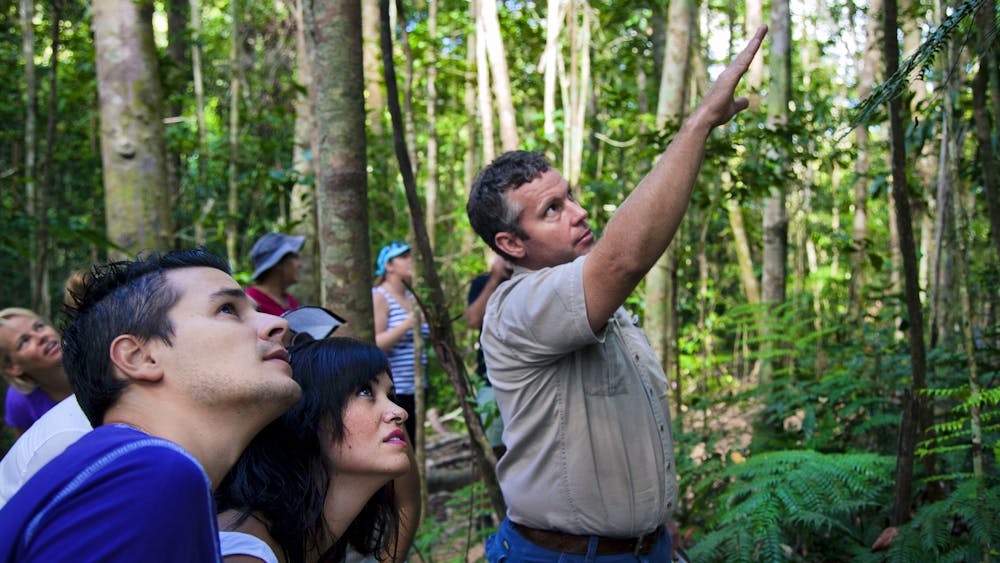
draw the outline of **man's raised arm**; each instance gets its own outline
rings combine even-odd
[[[674,235],[687,208],[693,187],[705,153],[705,143],[712,129],[729,121],[734,115],[749,106],[746,98],[733,98],[736,86],[759,49],[768,28],[761,26],[742,52],[723,71],[651,170],[613,215],[602,236],[586,259],[583,275],[588,318],[592,330],[599,330],[624,301],[667,248]]]

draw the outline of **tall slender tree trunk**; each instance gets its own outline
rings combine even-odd
[[[385,98],[382,86],[382,76],[379,46],[379,0],[362,0],[362,26],[365,96],[368,119],[368,126],[375,137],[380,137],[385,133],[383,119],[385,108]]]
[[[585,0],[569,0],[568,19],[570,66],[566,82],[569,103],[564,108],[566,116],[564,126],[563,171],[571,185],[579,186],[582,164],[583,143],[585,135],[585,117],[591,83],[590,76],[590,8]]]
[[[438,276],[426,229],[420,200],[416,192],[416,184],[406,147],[392,55],[392,43],[389,20],[388,0],[380,0],[382,58],[387,92],[387,101],[393,127],[394,146],[406,192],[414,238],[420,259],[426,287],[430,295],[430,302],[420,306],[428,315],[431,337],[439,360],[455,389],[458,401],[461,405],[471,440],[476,449],[476,459],[488,491],[497,521],[503,518],[506,508],[495,474],[496,459],[487,441],[478,415],[472,406],[474,402],[469,393],[465,368],[461,353],[456,343],[442,285]]]
[[[990,42],[991,33],[997,32],[993,21],[994,10],[989,2],[985,2],[978,9],[975,16],[978,37],[977,50],[979,57],[979,68],[972,84],[973,106],[979,163],[982,170],[983,189],[987,202],[990,232],[996,254],[995,258],[1000,261],[1000,195],[998,185],[997,155],[993,147],[992,138],[993,127],[987,105],[987,98],[990,80],[990,68],[998,59],[991,55]],[[994,105],[994,112],[1000,114],[1000,106]],[[993,54],[998,50],[994,45]]]
[[[189,5],[187,0],[168,0],[167,5],[167,22],[168,34],[167,56],[169,63],[169,69],[165,76],[166,108],[170,123],[182,123],[183,106],[181,93],[186,91],[188,48],[188,13]],[[180,148],[175,145],[167,143],[167,173],[170,196],[170,208],[175,210],[180,200],[182,185],[182,175],[183,167]],[[177,241],[170,241],[173,246]]]
[[[427,167],[425,187],[426,215],[426,223],[431,249],[436,248],[437,202],[439,185],[438,178],[438,148],[436,107],[437,103],[437,52],[439,47],[437,33],[437,0],[428,0],[428,34],[432,43],[427,50],[427,136],[427,142],[426,155]]]
[[[37,222],[31,238],[29,261],[31,288],[31,308],[48,316],[49,310],[44,307],[44,296],[48,294],[46,268],[42,256],[44,241],[43,225],[46,218],[46,209],[40,205],[35,165],[37,142],[37,83],[34,60],[34,0],[20,0],[20,22],[22,33],[22,57],[24,61],[25,97],[24,163],[26,213]]]
[[[240,123],[239,101],[240,93],[240,70],[239,66],[240,24],[241,17],[240,0],[231,0],[230,54],[229,59],[230,81],[229,136],[229,154],[227,188],[227,216],[225,224],[225,235],[227,256],[231,267],[236,268],[238,258],[236,249],[238,222],[239,187],[238,174]]]
[[[894,197],[904,277],[911,365],[913,384],[912,400],[905,400],[899,439],[899,453],[897,457],[896,479],[891,524],[899,525],[909,521],[912,489],[913,453],[918,434],[928,428],[930,420],[929,411],[924,405],[921,393],[926,387],[926,355],[923,331],[923,313],[921,308],[915,247],[913,236],[906,173],[906,153],[902,111],[902,100],[898,97],[889,100],[890,135],[892,158],[892,192]],[[899,48],[897,38],[897,9],[896,0],[884,0],[884,25],[883,34],[885,42],[886,76],[894,75],[899,65]]]
[[[113,256],[125,256],[144,250],[161,250],[167,248],[172,229],[170,224],[169,187],[166,176],[166,155],[162,125],[162,97],[152,26],[152,2],[145,0],[96,0],[93,5],[93,24],[101,121],[101,143],[108,238],[125,253],[112,252]]]
[[[557,56],[561,49],[559,41],[559,36],[565,16],[561,8],[562,4],[561,0],[548,0],[546,15],[546,44],[542,59],[542,66],[541,70],[544,74],[543,112],[544,114],[543,133],[546,138],[553,142],[556,133],[555,120],[555,95],[558,72],[557,65]]]
[[[744,80],[748,92],[747,96],[750,103],[750,110],[754,112],[759,111],[761,104],[761,90],[763,83],[764,56],[757,56],[752,60]],[[745,7],[746,13],[744,33],[750,35],[763,24],[763,15],[762,0],[746,0]]]
[[[419,164],[416,151],[416,138],[413,105],[413,85],[415,77],[414,60],[411,49],[405,19],[401,16],[404,12],[403,5],[403,0],[395,0],[397,18],[401,23],[397,27],[399,31],[399,43],[404,55],[405,65],[403,101],[403,114],[407,144],[413,174],[416,176],[419,170]]]
[[[63,0],[54,0],[51,5],[52,16],[49,74],[49,96],[47,112],[46,137],[43,166],[44,180],[37,185],[35,205],[38,212],[36,234],[36,270],[32,276],[37,282],[34,286],[38,291],[31,299],[37,310],[47,314],[51,309],[48,273],[50,247],[48,214],[50,196],[56,192],[54,153],[56,141],[56,125],[59,119],[58,112],[58,72],[60,47],[61,43],[60,25],[64,4]]]
[[[196,105],[196,120],[198,131],[198,141],[197,178],[199,184],[204,182],[208,162],[206,134],[207,135],[205,112],[205,100],[201,59],[201,43],[202,29],[200,0],[189,0],[190,6],[191,49],[192,67],[192,79]],[[198,223],[197,228],[202,224]]]
[[[479,168],[476,157],[477,153],[476,117],[477,111],[478,77],[470,70],[477,67],[478,44],[476,26],[470,26],[466,39],[466,69],[463,94],[463,106],[466,114],[470,118],[465,120],[465,124],[462,129],[465,137],[465,155],[463,161],[463,187],[466,191],[466,196],[470,195],[476,172]],[[478,0],[471,0],[470,7],[474,17],[477,12]]]
[[[762,267],[762,300],[772,307],[786,302],[788,220],[785,207],[785,186],[778,185],[770,187],[770,193],[764,200],[763,224],[764,236]],[[787,0],[773,0],[771,4],[770,27],[770,86],[768,94],[767,115],[769,127],[776,129],[786,125],[790,98],[790,12]],[[761,366],[761,382],[769,382],[773,368],[772,361],[766,359]],[[784,149],[776,147],[768,157],[783,163],[788,162]],[[772,338],[765,338],[763,357],[772,357],[768,350],[772,343]],[[776,323],[768,322],[763,325],[766,330]]]
[[[482,156],[484,163],[489,163],[497,156],[495,142],[494,116],[492,90],[490,86],[490,77],[486,43],[486,25],[482,5],[489,3],[493,0],[474,0],[471,6],[475,8],[476,32],[476,39],[475,43],[476,55],[477,89],[478,112],[480,119],[480,126],[483,151]]]
[[[317,183],[317,209],[323,305],[339,312],[348,320],[343,332],[368,341],[374,341],[371,289],[371,261],[368,222],[363,58],[361,28],[361,4],[355,0],[318,0],[304,4],[306,35],[313,56],[312,65],[315,100],[316,138],[313,143]]]
[[[510,86],[509,74],[495,1],[489,0],[480,0],[479,7],[482,24],[479,40],[484,43],[492,77],[494,95],[496,100],[499,119],[501,144],[503,152],[519,149],[519,144],[515,113]]]
[[[853,252],[851,256],[851,274],[849,290],[848,305],[852,318],[859,319],[864,310],[863,293],[865,282],[865,264],[867,260],[868,218],[867,200],[869,185],[869,131],[867,125],[860,125],[855,130],[856,155],[855,168],[856,179],[853,189],[853,199],[854,209],[852,227]],[[866,20],[865,39],[858,81],[858,97],[863,100],[870,95],[874,84],[876,70],[880,64],[880,54],[881,38],[878,33],[882,6],[882,0],[870,0]]]
[[[961,328],[963,348],[966,358],[966,366],[968,370],[970,431],[973,468],[973,475],[977,485],[977,510],[980,514],[980,518],[989,518],[989,511],[994,511],[995,507],[985,505],[985,494],[986,482],[984,470],[981,406],[986,403],[981,395],[978,366],[976,359],[976,347],[973,326],[975,316],[969,289],[970,279],[968,268],[968,245],[974,239],[969,228],[970,221],[962,206],[960,197],[955,197],[953,214],[955,226],[955,245],[959,299],[961,306]],[[981,562],[990,562],[990,543],[988,534],[982,534],[980,541]]]
[[[296,287],[296,293],[301,303],[320,304],[320,268],[317,233],[315,176],[313,172],[315,125],[312,101],[313,86],[311,65],[305,32],[306,28],[303,12],[303,0],[295,0],[293,10],[295,25],[297,82],[302,88],[295,97],[295,142],[292,161],[297,180],[291,192],[290,211],[294,233],[305,237],[305,242],[300,253],[300,280]]]

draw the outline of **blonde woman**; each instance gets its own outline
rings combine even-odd
[[[32,310],[20,308],[7,308],[0,311],[0,371],[9,386],[5,400],[5,422],[18,437],[46,412],[73,392],[62,366],[62,351],[59,334],[52,326]]]

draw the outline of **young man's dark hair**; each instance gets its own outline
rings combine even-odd
[[[165,282],[164,273],[177,268],[209,267],[231,274],[226,260],[202,249],[153,254],[136,261],[118,261],[94,267],[76,298],[76,306],[66,310],[67,323],[62,336],[63,363],[78,401],[93,426],[101,425],[108,408],[117,401],[128,382],[115,376],[108,351],[111,342],[121,334],[130,334],[145,340],[158,339],[169,344],[174,331],[167,314],[179,298],[179,293]]]
[[[478,176],[473,184],[467,207],[467,212],[471,225],[477,234],[496,252],[508,260],[513,258],[496,245],[495,235],[500,232],[509,232],[523,239],[529,238],[518,222],[519,209],[512,208],[505,196],[507,191],[514,189],[537,178],[553,167],[541,153],[526,151],[512,151],[503,154],[490,163]]]

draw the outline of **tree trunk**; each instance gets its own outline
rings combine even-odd
[[[761,96],[760,92],[763,84],[763,68],[765,57],[759,56],[753,59],[744,78],[748,99],[750,103],[749,109],[755,113],[759,111],[761,104]],[[745,6],[746,10],[745,34],[750,36],[763,22],[763,15],[762,0],[746,0]]]
[[[402,23],[398,26],[400,39],[399,43],[403,52],[405,63],[403,102],[405,131],[408,151],[413,175],[416,176],[419,170],[419,165],[416,153],[415,128],[412,98],[412,90],[415,74],[412,51],[410,47],[407,27],[402,16],[404,12],[402,0],[395,0],[397,19]]]
[[[49,312],[48,308],[44,308],[43,296],[48,295],[47,286],[48,276],[44,274],[47,268],[41,257],[42,250],[45,245],[43,227],[45,220],[45,209],[39,205],[39,188],[36,182],[35,164],[37,141],[37,83],[34,60],[34,0],[20,0],[20,22],[22,33],[22,57],[24,61],[25,97],[24,160],[25,196],[27,214],[37,222],[31,241],[29,256],[29,262],[31,290],[31,308],[48,316]]]
[[[515,112],[513,104],[507,62],[497,12],[496,3],[491,0],[480,0],[479,7],[481,22],[479,41],[484,44],[492,77],[494,95],[496,99],[499,118],[501,145],[504,152],[519,149],[519,144]]]
[[[496,156],[493,102],[490,85],[489,68],[487,57],[485,22],[481,5],[492,2],[490,0],[473,0],[472,7],[475,11],[476,32],[475,50],[476,54],[477,90],[478,109],[483,150],[482,157],[484,163],[490,163]]]
[[[382,76],[379,46],[379,11],[378,0],[362,0],[362,29],[365,93],[366,104],[368,119],[368,126],[375,137],[380,137],[385,133],[383,123],[385,108],[385,98],[382,86]]]
[[[990,80],[989,76],[991,64],[997,60],[992,58],[989,48],[990,34],[996,30],[992,23],[993,13],[989,2],[985,2],[978,10],[975,15],[978,37],[979,69],[972,83],[973,110],[978,148],[978,157],[982,173],[983,190],[986,196],[991,236],[996,254],[996,259],[1000,260],[1000,197],[998,185],[997,156],[992,145],[992,126],[987,101],[987,92]],[[1000,112],[1000,107],[994,106],[994,112]]]
[[[586,0],[569,0],[568,20],[570,67],[566,82],[569,103],[564,107],[565,114],[563,156],[563,170],[571,186],[578,186],[582,167],[582,158],[586,111],[590,86],[590,10]]]
[[[36,241],[36,268],[32,277],[38,282],[32,285],[37,289],[31,300],[36,310],[49,314],[51,307],[48,273],[50,247],[48,214],[50,195],[55,193],[54,153],[56,141],[56,125],[59,119],[58,112],[58,68],[60,48],[60,23],[64,5],[63,0],[54,0],[51,6],[53,24],[51,30],[49,77],[49,96],[47,112],[46,139],[43,165],[44,179],[36,188],[35,197],[35,208],[38,213],[35,237]]]
[[[770,186],[769,196],[765,197],[763,217],[762,300],[772,308],[786,302],[788,221],[785,205],[785,185]],[[788,0],[772,0],[769,31],[771,45],[769,61],[770,81],[767,104],[767,118],[769,126],[775,135],[786,135],[777,131],[786,124],[790,97],[790,16]],[[770,381],[774,363],[771,351],[775,341],[766,334],[775,324],[772,319],[761,324],[764,335],[760,376],[762,384]],[[788,154],[779,146],[772,148],[767,157],[778,162],[783,169],[787,169]]]
[[[726,204],[730,225],[734,239],[734,245],[733,249],[737,256],[741,280],[746,298],[749,303],[759,303],[761,299],[759,285],[754,270],[750,245],[746,232],[745,223],[739,203],[734,199],[727,199]]]
[[[970,394],[969,403],[971,450],[974,478],[977,484],[977,510],[980,514],[980,518],[988,518],[994,507],[987,507],[984,503],[986,483],[984,471],[981,408],[985,401],[981,394],[973,325],[974,313],[969,289],[970,279],[968,268],[968,245],[974,241],[974,236],[969,228],[970,220],[962,208],[961,198],[955,196],[953,214],[955,225],[955,246],[959,298],[961,306],[961,328],[963,348],[966,358]],[[990,560],[989,536],[984,534],[980,539],[981,561],[986,562]]]
[[[904,278],[911,365],[913,380],[912,411],[915,424],[908,424],[910,400],[904,401],[904,415],[899,437],[900,451],[897,458],[896,480],[894,498],[893,525],[900,525],[909,520],[910,495],[912,491],[913,457],[913,447],[919,434],[929,427],[930,420],[929,411],[925,409],[921,393],[926,387],[926,357],[923,330],[923,313],[921,308],[916,260],[906,176],[906,151],[902,112],[902,100],[898,97],[889,100],[889,111],[892,164],[892,192],[895,202],[897,223]],[[883,34],[885,42],[886,76],[892,76],[898,68],[899,50],[897,39],[897,11],[896,0],[885,0]]]
[[[170,234],[169,186],[166,178],[165,151],[162,124],[162,98],[152,26],[152,3],[147,0],[96,0],[93,6],[93,24],[101,121],[101,143],[108,238],[121,249],[112,256],[123,257],[145,250],[161,250],[167,248]]]
[[[208,156],[207,152],[205,106],[205,101],[201,59],[201,48],[202,30],[200,0],[189,0],[190,4],[191,49],[192,67],[192,80],[196,103],[196,119],[198,131],[198,141],[197,177],[199,185],[204,182]],[[200,227],[200,223],[195,227]]]
[[[953,189],[951,169],[953,156],[949,152],[953,124],[951,107],[946,97],[941,119],[940,153],[936,200],[937,204],[934,225],[934,236],[930,266],[931,278],[930,347],[934,348],[939,342],[944,344],[948,321],[950,275],[948,271],[948,242],[945,235],[951,229],[950,218],[952,193]]]
[[[764,223],[764,245],[762,291],[763,300],[773,305],[783,303],[786,297],[787,227],[784,186],[771,187],[771,194],[765,198]],[[790,97],[790,16],[787,0],[774,0],[771,5],[770,40],[770,57],[771,81],[769,90],[767,115],[770,127],[780,127],[787,123],[788,104]],[[776,150],[774,156],[780,162],[788,161],[782,150]]]
[[[565,14],[561,9],[562,3],[558,0],[548,0],[546,16],[546,44],[542,59],[542,66],[539,70],[544,73],[543,114],[544,112],[543,134],[547,140],[554,141],[556,132],[555,123],[555,95],[557,76],[557,55],[560,51],[559,35],[562,23],[565,19]]]
[[[437,202],[438,190],[438,148],[436,107],[437,103],[437,53],[439,48],[437,30],[437,0],[428,0],[428,33],[431,43],[426,51],[427,61],[427,130],[425,200],[427,213],[426,223],[431,249],[436,248]]]
[[[311,64],[306,39],[302,0],[295,0],[293,10],[295,21],[297,82],[303,88],[295,96],[295,141],[292,160],[297,180],[292,189],[290,205],[290,215],[293,225],[292,233],[306,237],[300,254],[300,280],[296,287],[296,294],[300,303],[309,304],[320,304],[320,268],[317,235],[315,176],[313,172],[315,125],[312,102],[313,89]]]
[[[481,167],[477,165],[477,150],[475,118],[477,107],[478,81],[477,76],[468,70],[476,67],[478,50],[476,26],[470,26],[467,36],[466,57],[466,71],[464,83],[463,105],[467,118],[463,127],[466,143],[463,171],[463,185],[467,199],[475,179],[475,171]],[[477,13],[477,0],[471,0],[470,5],[473,15]],[[466,240],[471,240],[475,237],[474,233],[470,233]]]
[[[402,129],[402,119],[398,98],[395,73],[392,57],[392,46],[389,19],[388,0],[380,0],[382,57],[387,93],[387,101],[392,123],[395,150],[406,191],[414,237],[426,288],[430,296],[430,301],[420,305],[428,317],[431,338],[439,360],[455,389],[457,398],[462,408],[471,441],[476,449],[476,459],[491,499],[496,519],[500,521],[506,513],[506,507],[497,483],[495,472],[496,459],[485,437],[478,414],[473,407],[475,401],[469,393],[467,378],[461,352],[456,343],[444,293],[436,268],[425,225],[421,204],[416,191],[416,186]]]
[[[314,164],[316,168],[319,238],[323,305],[338,312],[348,320],[343,333],[374,342],[371,290],[371,261],[368,222],[363,59],[361,29],[361,7],[359,2],[347,0],[319,0],[305,4],[306,35],[312,51],[316,128]]]
[[[166,110],[171,123],[182,123],[183,106],[181,93],[186,92],[188,33],[188,0],[167,0],[167,33],[168,37],[167,56],[169,67],[165,77],[165,89],[167,93]],[[175,144],[167,144],[167,171],[170,199],[170,208],[175,209],[180,202],[183,166],[180,149]],[[177,246],[176,235],[170,245]]]
[[[229,136],[229,154],[227,188],[227,215],[225,223],[225,235],[227,256],[231,267],[235,270],[238,262],[236,245],[237,232],[239,193],[238,170],[240,126],[239,100],[240,94],[240,70],[239,65],[240,23],[241,16],[240,5],[240,0],[231,0],[230,53],[229,57],[230,85]]]
[[[853,189],[854,211],[852,229],[853,252],[851,256],[851,273],[848,302],[851,319],[859,319],[865,309],[863,298],[865,279],[865,266],[867,259],[868,216],[867,211],[867,200],[869,185],[869,131],[867,125],[860,125],[855,130],[856,157],[855,166],[856,179]],[[870,95],[874,84],[876,70],[880,64],[880,51],[881,39],[878,34],[882,0],[870,0],[866,19],[865,38],[860,71],[858,78],[858,99],[865,99]]]

